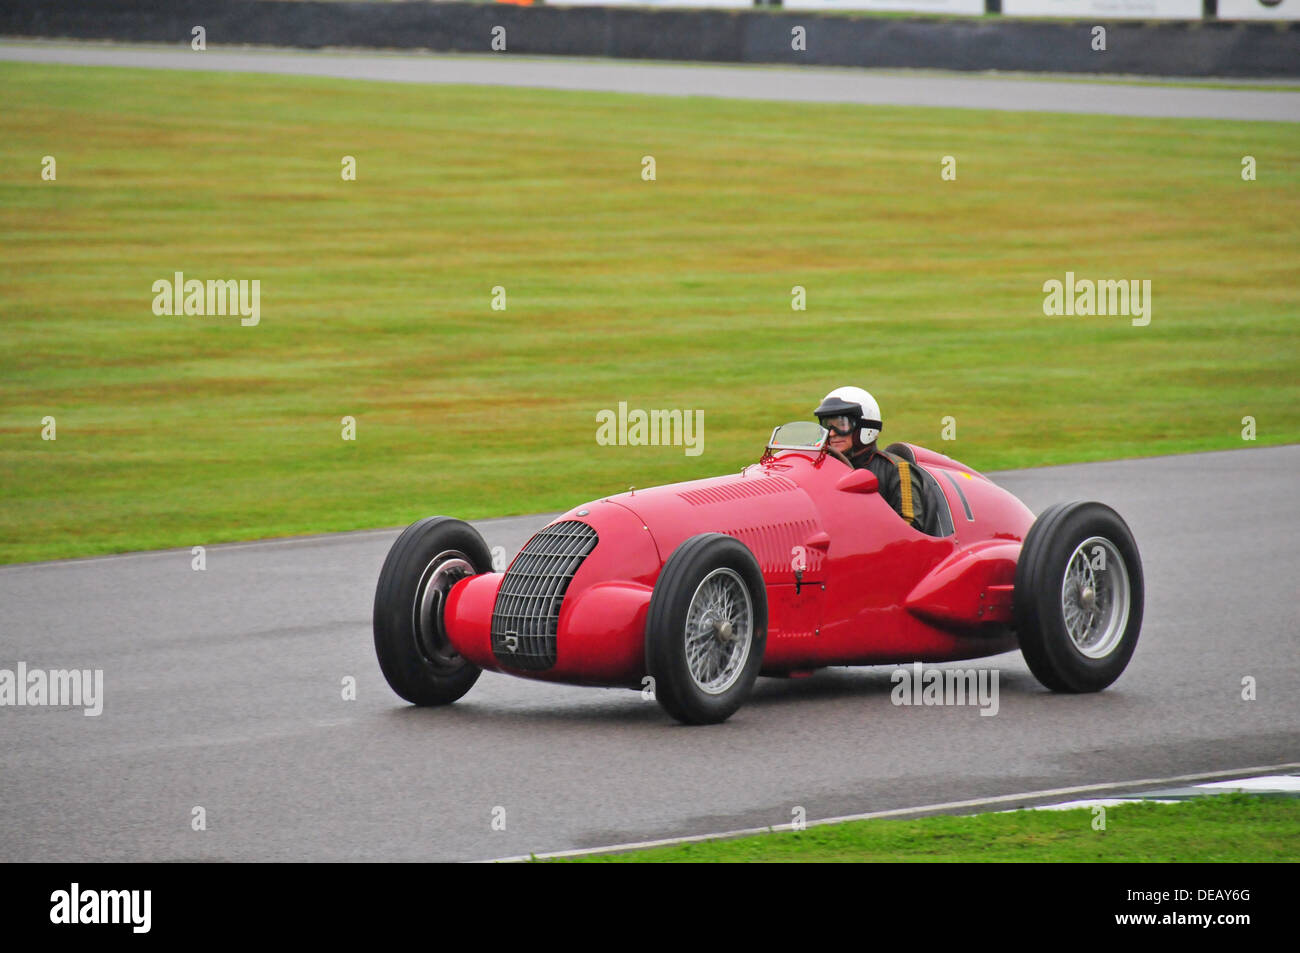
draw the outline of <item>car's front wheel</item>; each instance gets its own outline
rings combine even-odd
[[[379,664],[388,683],[399,696],[416,705],[429,706],[451,703],[463,696],[473,685],[482,671],[456,652],[447,636],[444,615],[446,596],[458,580],[491,570],[491,553],[481,535],[469,523],[446,517],[431,517],[412,524],[395,541],[381,571],[374,602],[373,633]]]
[[[1014,593],[1017,633],[1025,660],[1038,681],[1053,691],[1078,693],[1100,691],[1117,679],[1131,659],[1141,628],[1144,600],[1143,572],[1136,543],[1127,525],[1113,509],[1097,502],[1075,502],[1049,506],[1033,524],[1022,548],[1015,575]]]
[[[646,633],[646,660],[657,700],[670,715],[687,724],[722,723],[740,707],[752,688],[761,666],[766,643],[767,601],[760,567],[750,550],[736,538],[721,533],[705,533],[687,539],[670,555],[655,585],[648,611]]]

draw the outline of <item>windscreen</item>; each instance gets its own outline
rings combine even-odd
[[[774,429],[768,445],[768,449],[802,449],[819,450],[823,448],[829,433],[817,423],[809,421],[796,421],[779,426]]]

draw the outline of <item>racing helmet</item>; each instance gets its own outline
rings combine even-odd
[[[868,391],[858,387],[844,386],[831,390],[816,409],[815,415],[823,426],[844,436],[846,430],[854,434],[856,445],[866,446],[875,441],[883,427],[877,402]]]

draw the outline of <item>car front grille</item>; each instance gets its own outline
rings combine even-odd
[[[543,529],[527,543],[509,567],[498,591],[491,622],[491,638],[493,653],[502,664],[518,669],[543,670],[555,665],[557,657],[557,624],[565,593],[575,573],[599,541],[595,530],[580,521],[564,521]]]

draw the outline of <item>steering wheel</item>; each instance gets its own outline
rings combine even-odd
[[[853,468],[853,465],[845,455],[839,451],[827,446],[825,449],[826,453],[839,460],[851,468]]]

